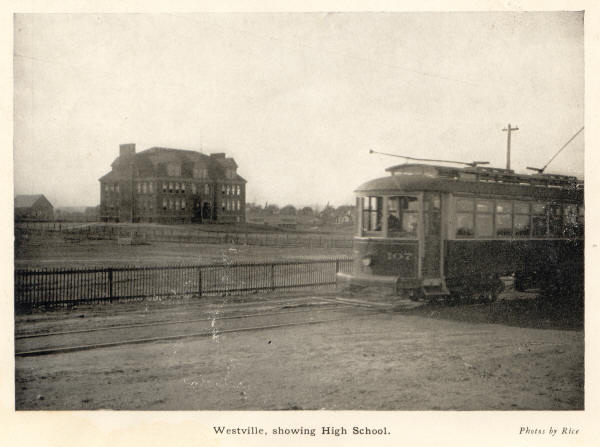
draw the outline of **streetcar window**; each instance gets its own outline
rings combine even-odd
[[[519,237],[529,237],[531,232],[531,225],[529,211],[529,203],[525,202],[521,202],[515,201],[514,204],[514,236]]]
[[[484,200],[477,200],[476,209],[477,213],[492,213],[493,211],[493,203],[492,201]]]
[[[530,220],[529,215],[514,215],[514,236],[527,237],[530,235]]]
[[[426,193],[423,199],[424,216],[423,226],[424,224],[424,234],[429,235],[436,236],[440,234],[441,230],[440,210],[441,206],[440,196],[439,193]]]
[[[508,201],[497,201],[496,204],[496,213],[512,213],[512,203]]]
[[[492,237],[494,233],[493,226],[493,202],[488,200],[476,200],[476,220],[475,218],[476,233],[477,237]]]
[[[514,204],[514,210],[515,214],[529,214],[529,203],[525,202],[521,202],[515,201]]]
[[[563,225],[562,206],[559,204],[553,204],[547,207],[548,214],[549,230],[549,235],[552,237],[563,237]]]
[[[472,199],[468,199],[458,198],[456,202],[456,207],[457,211],[462,212],[472,212],[474,208],[474,203]]]
[[[414,197],[392,197],[388,198],[388,236],[393,237],[416,237],[418,225],[418,199]]]
[[[426,197],[426,199],[424,202],[424,210],[427,211],[439,211],[440,209],[440,198],[437,196],[433,194],[429,193]]]
[[[542,237],[547,235],[547,217],[545,213],[546,205],[539,203],[533,203],[532,206],[532,232],[534,237]]]
[[[496,214],[495,224],[496,230],[496,236],[512,236],[512,214]]]
[[[532,206],[532,214],[543,214],[545,213],[546,205],[541,203],[533,203]]]
[[[568,204],[564,206],[565,222],[568,225],[575,225],[577,222],[577,206],[573,204]]]
[[[365,197],[363,200],[362,220],[363,224],[363,230],[368,231],[382,231],[382,197]]]
[[[476,229],[477,237],[493,237],[493,214],[476,214]]]
[[[474,231],[473,214],[469,213],[458,213],[457,216],[457,233],[456,231],[457,236],[474,236]]]
[[[496,236],[512,236],[512,211],[513,209],[512,202],[508,201],[497,201],[495,209],[496,209],[495,222],[495,230]]]
[[[579,229],[578,216],[577,205],[573,204],[568,204],[564,206],[564,215],[565,237],[574,237],[580,235]]]
[[[457,220],[456,235],[466,237],[470,236],[474,236],[474,199],[459,198],[456,200]]]

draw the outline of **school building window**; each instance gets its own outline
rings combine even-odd
[[[167,170],[168,176],[181,176],[181,165],[176,163],[169,163],[167,166]]]

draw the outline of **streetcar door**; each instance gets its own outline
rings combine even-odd
[[[441,205],[440,194],[427,192],[423,196],[423,223],[422,268],[421,272],[424,279],[428,279],[441,278]]]

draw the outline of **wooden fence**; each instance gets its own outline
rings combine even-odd
[[[82,303],[91,303],[144,300],[153,297],[193,297],[248,294],[263,291],[283,290],[288,291],[300,288],[329,287],[335,284],[336,272],[350,272],[352,259],[346,258],[334,258],[323,260],[289,261],[262,263],[221,264],[199,265],[181,265],[138,267],[132,266],[113,268],[61,268],[16,270],[14,275],[15,295],[15,309],[22,310],[42,306],[72,305]]]

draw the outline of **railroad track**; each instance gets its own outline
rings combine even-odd
[[[217,337],[222,334],[272,329],[317,324],[371,316],[380,314],[380,310],[359,308],[345,303],[334,307],[326,303],[309,309],[253,313],[238,315],[212,316],[182,320],[161,321],[107,326],[79,330],[39,333],[22,333],[15,336],[15,357],[22,357],[47,355],[105,348],[124,345],[171,341],[189,338],[208,337]],[[297,318],[298,316],[310,312],[307,318]]]
[[[124,317],[132,320],[145,318],[150,313],[163,314],[170,314],[167,318],[138,324],[141,326],[147,324],[169,323],[173,324],[190,320],[189,316],[207,315],[211,318],[224,314],[235,314],[235,312],[268,311],[275,311],[279,309],[306,308],[319,306],[348,304],[329,299],[325,299],[320,296],[303,296],[283,299],[246,301],[241,302],[213,301],[201,301],[182,304],[176,304],[160,302],[117,303],[106,308],[95,306],[91,306],[78,309],[81,313],[71,311],[66,314],[58,312],[52,312],[45,314],[43,319],[37,321],[39,328],[35,330],[15,330],[15,339],[30,338],[52,334],[87,332],[97,329],[111,328],[126,325],[115,324],[90,327],[93,320],[120,320]],[[61,326],[62,330],[58,332],[53,332],[43,327]],[[26,321],[22,323],[17,319],[16,326],[28,326]],[[84,329],[80,329],[83,325]]]
[[[167,325],[182,324],[210,321],[216,321],[254,317],[278,315],[283,315],[306,312],[314,312],[315,308],[277,312],[257,313],[217,317],[216,316],[210,317],[197,318],[182,320],[161,320],[152,322],[104,326],[87,329],[83,329],[64,331],[48,332],[23,333],[15,335],[15,340],[44,337],[49,337],[63,335],[108,331],[110,330],[147,327],[154,327]],[[335,307],[328,307],[327,310],[333,310],[354,307],[350,305],[343,305]]]

